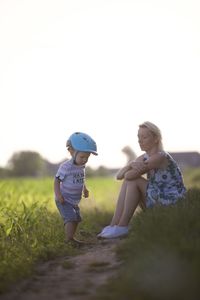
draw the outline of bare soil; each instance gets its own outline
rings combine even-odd
[[[93,299],[97,290],[97,288],[107,283],[108,280],[117,275],[119,267],[121,263],[116,256],[115,247],[122,241],[119,239],[111,240],[99,240],[94,245],[86,246],[81,250],[81,253],[75,256],[68,256],[49,261],[37,267],[35,275],[31,278],[26,280],[14,287],[12,291],[6,294],[0,296],[0,300],[53,300],[57,299],[62,300],[84,300]]]

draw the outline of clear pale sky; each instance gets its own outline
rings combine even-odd
[[[120,151],[126,145],[131,146],[137,154],[141,154],[137,141],[137,130],[140,123],[147,120],[154,122],[162,130],[164,146],[167,151],[200,151],[199,127],[200,75],[200,0],[195,0],[44,0],[0,0],[0,106],[1,110],[0,121],[0,166],[4,166],[15,151],[30,150],[39,152],[42,156],[52,162],[58,162],[68,156],[65,146],[66,139],[73,131],[82,131],[91,135],[97,141],[99,156],[90,158],[89,165],[94,166],[104,165],[110,167],[120,167],[126,162],[126,158]]]

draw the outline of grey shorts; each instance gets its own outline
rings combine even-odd
[[[67,222],[77,222],[77,223],[82,221],[82,219],[80,213],[80,208],[78,206],[74,206],[71,204],[65,201],[64,204],[62,204],[58,201],[56,199],[56,205],[64,222],[64,226]]]

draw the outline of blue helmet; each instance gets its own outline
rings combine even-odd
[[[97,147],[95,141],[88,135],[84,133],[80,132],[76,132],[72,134],[67,141],[66,145],[67,147],[71,146],[75,151],[87,152],[95,154],[93,155],[98,155],[97,151]]]

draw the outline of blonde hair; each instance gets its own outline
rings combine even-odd
[[[148,121],[146,121],[139,125],[140,128],[148,128],[151,133],[156,137],[158,138],[158,143],[160,150],[163,150],[162,135],[160,129],[154,124]]]

